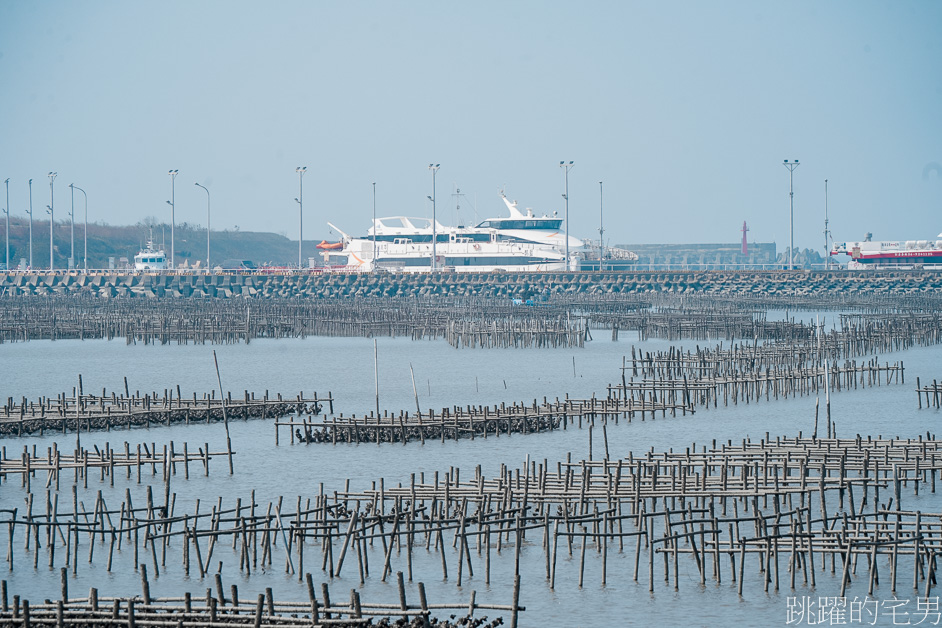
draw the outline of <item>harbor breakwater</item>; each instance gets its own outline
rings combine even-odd
[[[529,298],[544,295],[663,293],[699,293],[719,295],[741,294],[795,296],[823,294],[857,295],[872,294],[899,295],[929,293],[942,290],[942,273],[927,271],[852,272],[845,271],[654,271],[648,272],[499,273],[477,274],[442,273],[438,274],[358,274],[336,273],[288,274],[98,274],[33,272],[0,273],[0,295],[91,295],[107,298],[141,298],[162,297],[185,298],[317,298],[444,295]]]

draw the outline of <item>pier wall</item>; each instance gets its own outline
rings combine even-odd
[[[0,296],[81,294],[112,298],[141,298],[164,297],[187,298],[289,298],[466,295],[525,298],[561,294],[674,293],[697,293],[721,295],[754,294],[768,295],[863,294],[905,295],[942,291],[942,273],[926,271],[862,272],[831,271],[653,271],[647,272],[541,273],[509,274],[460,274],[450,273],[413,275],[321,274],[289,275],[253,274],[175,275],[159,274],[0,273]]]

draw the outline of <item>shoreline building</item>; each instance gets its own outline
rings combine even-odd
[[[776,247],[775,243],[758,243],[750,242],[746,248],[739,242],[725,244],[711,243],[689,244],[619,244],[615,247],[633,252],[639,257],[632,265],[633,270],[717,270],[750,269],[760,270],[778,268]]]

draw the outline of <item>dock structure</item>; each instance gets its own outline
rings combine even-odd
[[[123,339],[129,344],[214,344],[247,343],[261,338],[348,337],[406,337],[414,340],[442,339],[457,348],[536,347],[581,347],[601,330],[609,330],[613,341],[626,332],[636,333],[639,341],[652,338],[741,341],[803,346],[819,355],[850,357],[942,342],[942,299],[931,296],[901,296],[893,303],[877,295],[848,301],[824,294],[817,302],[806,298],[797,305],[790,299],[754,298],[743,296],[633,294],[621,295],[558,295],[527,305],[517,300],[474,295],[373,298],[261,299],[208,299],[101,300],[88,296],[12,296],[4,298],[0,314],[0,343],[47,339]],[[843,306],[858,313],[831,316],[831,325],[791,320],[767,321],[765,308],[839,308]]]
[[[469,602],[429,603],[423,582],[418,583],[418,601],[408,602],[402,572],[398,572],[399,604],[369,602],[363,599],[357,589],[351,589],[349,598],[343,601],[332,599],[329,584],[325,582],[317,593],[311,574],[306,574],[308,602],[275,601],[272,587],[268,587],[256,597],[241,595],[235,583],[226,592],[221,574],[215,574],[215,589],[207,588],[204,594],[187,593],[176,597],[157,597],[151,595],[146,565],[141,565],[141,595],[121,597],[101,595],[97,587],[92,587],[85,598],[69,596],[67,568],[61,570],[61,598],[55,601],[32,602],[22,594],[12,594],[7,580],[0,581],[0,622],[26,627],[47,625],[81,628],[91,625],[120,626],[186,626],[194,628],[212,628],[216,626],[250,626],[254,628],[333,626],[341,628],[374,625],[374,621],[402,619],[394,625],[418,628],[429,628],[433,625],[443,628],[470,627],[495,628],[504,622],[501,616],[487,623],[486,617],[474,617],[475,612],[494,610],[510,613],[510,625],[516,627],[518,615],[527,608],[515,603],[519,595],[519,581],[514,590],[514,605],[501,605],[476,602],[476,591],[471,591]],[[467,611],[458,621],[436,618],[440,611]]]
[[[37,308],[27,325],[0,309],[0,339],[123,337],[130,342],[246,342],[259,337],[301,337],[310,333],[446,338],[454,347],[577,346],[600,329],[676,338],[721,340],[714,346],[625,353],[620,380],[605,386],[605,397],[522,402],[346,417],[333,415],[333,397],[231,395],[185,398],[177,391],[88,395],[81,389],[36,401],[8,399],[0,411],[2,435],[129,426],[256,416],[272,419],[278,446],[287,427],[289,443],[402,443],[503,437],[583,427],[588,433],[588,456],[532,459],[486,472],[481,466],[415,472],[394,486],[381,477],[327,490],[322,483],[298,495],[256,497],[255,490],[213,495],[174,490],[192,469],[208,474],[211,458],[227,455],[231,475],[233,451],[170,442],[62,451],[56,446],[0,449],[0,478],[4,493],[23,493],[0,508],[0,557],[10,570],[59,571],[64,586],[60,600],[29,603],[21,590],[9,603],[7,582],[0,583],[0,620],[23,625],[79,625],[81,615],[128,625],[359,625],[371,617],[398,617],[426,627],[435,608],[498,609],[516,627],[521,587],[570,588],[618,576],[646,583],[649,592],[676,592],[689,577],[754,591],[805,588],[835,598],[853,584],[929,596],[937,586],[942,537],[942,513],[923,508],[942,470],[942,443],[931,431],[919,436],[840,435],[830,416],[830,393],[906,383],[903,362],[880,361],[875,355],[942,342],[938,298],[915,292],[905,298],[871,277],[854,280],[888,288],[883,294],[831,293],[823,300],[801,291],[803,274],[789,273],[769,279],[792,287],[760,297],[633,295],[622,300],[574,291],[544,306],[513,305],[487,298],[438,296],[434,286],[412,299],[330,301],[163,299],[146,314],[136,300],[102,299],[102,309],[79,321],[80,299],[9,296],[14,307]],[[693,443],[684,449],[613,451],[607,437],[613,425],[709,410],[712,418],[722,406],[815,395],[825,398],[825,425],[805,433]],[[512,603],[478,604],[475,592],[457,606],[428,604],[422,583],[434,578],[462,587],[479,579],[490,589],[494,564]],[[142,595],[69,597],[66,584],[90,563],[98,573],[138,573]],[[276,605],[270,589],[246,598],[221,586],[223,573],[249,580],[281,573],[308,589],[307,601]],[[397,580],[399,602],[366,604],[353,588],[348,605],[331,601],[329,589],[340,581]],[[812,308],[844,303],[850,311],[830,323],[766,320],[760,308],[786,304]],[[151,598],[150,583],[161,578],[198,580],[210,586],[206,597]],[[925,387],[917,377],[917,402],[939,408],[938,383]],[[419,585],[418,604],[406,601],[406,583]],[[125,484],[125,491],[97,490],[93,484]],[[499,278],[490,284],[500,295],[513,293]],[[332,287],[350,291],[364,285],[353,279]],[[324,581],[320,597],[314,595],[313,573]],[[145,495],[131,495],[135,472]]]
[[[922,386],[919,377],[917,377],[916,389],[918,406],[921,410],[923,407],[923,395],[925,398],[925,407],[938,409],[942,407],[942,388],[937,379],[933,379],[932,383]]]
[[[770,437],[692,445],[683,450],[562,460],[529,460],[519,469],[502,465],[497,475],[486,477],[479,466],[465,474],[457,467],[432,474],[412,474],[409,483],[388,487],[381,478],[367,489],[320,492],[259,504],[254,494],[210,500],[210,507],[185,509],[173,492],[156,501],[149,485],[145,504],[133,504],[129,492],[120,504],[107,504],[100,491],[93,504],[78,501],[73,489],[72,509],[62,506],[54,490],[28,493],[24,509],[0,510],[0,541],[5,541],[10,569],[24,559],[35,567],[44,553],[49,568],[79,569],[78,548],[113,570],[114,548],[144,574],[213,578],[212,557],[235,562],[244,575],[277,568],[302,580],[307,565],[319,565],[324,579],[340,578],[346,564],[362,584],[372,576],[384,581],[398,570],[413,582],[413,553],[437,555],[443,581],[454,577],[459,585],[476,572],[490,585],[493,561],[512,561],[518,575],[522,553],[542,555],[546,587],[555,588],[557,567],[577,569],[579,586],[584,582],[587,563],[603,584],[614,561],[637,581],[646,563],[649,589],[659,580],[677,589],[679,560],[692,561],[701,580],[737,582],[741,594],[744,578],[759,577],[762,587],[779,589],[781,576],[814,588],[828,571],[841,573],[840,591],[864,569],[870,585],[910,586],[928,596],[936,583],[937,555],[942,549],[942,514],[906,509],[907,493],[934,492],[942,464],[942,442],[930,435],[913,439],[857,436],[853,438]],[[570,557],[578,550],[579,560],[559,561],[560,551]]]
[[[905,368],[902,361],[881,364],[875,359],[865,361],[847,360],[842,364],[808,365],[806,358],[784,360],[782,347],[765,348],[761,353],[750,347],[699,349],[694,353],[673,347],[669,351],[639,354],[632,345],[631,362],[623,365],[621,383],[607,385],[607,397],[584,399],[558,398],[499,404],[444,408],[437,410],[375,414],[295,417],[275,422],[275,445],[281,444],[281,428],[288,428],[290,443],[401,443],[484,438],[515,434],[531,434],[572,428],[601,427],[607,448],[607,425],[621,421],[692,414],[700,409],[723,406],[825,394],[828,400],[825,406],[827,435],[832,431],[829,396],[832,391],[905,383]]]
[[[281,444],[280,429],[287,428],[290,434],[289,443],[401,443],[484,438],[515,434],[531,434],[594,425],[597,419],[606,424],[611,419],[616,425],[620,417],[630,422],[634,418],[669,413],[673,416],[696,412],[694,408],[677,393],[660,400],[647,399],[643,396],[627,399],[608,398],[536,400],[532,404],[520,403],[444,408],[439,411],[386,413],[378,417],[373,413],[360,416],[308,417],[275,422],[276,445]]]
[[[101,395],[85,394],[80,385],[70,393],[61,393],[55,397],[43,397],[31,402],[24,397],[17,401],[9,396],[0,410],[0,437],[73,431],[99,431],[123,428],[159,426],[163,425],[218,422],[228,419],[272,419],[291,415],[316,414],[326,410],[333,412],[333,395],[308,397],[302,392],[293,398],[283,397],[281,393],[271,396],[267,390],[260,398],[246,390],[241,397],[233,397],[230,391],[224,399],[217,398],[214,392],[184,398],[179,387],[142,394],[139,390],[130,395],[125,378],[125,394],[103,391]]]
[[[489,299],[466,299],[463,303],[408,299],[323,299],[303,301],[285,299],[239,300],[214,299],[209,301],[160,299],[153,301],[102,301],[80,296],[60,297],[15,297],[4,300],[5,309],[0,310],[0,343],[45,339],[124,339],[129,344],[218,344],[245,343],[264,338],[303,338],[309,336],[354,337],[408,337],[414,340],[441,339],[456,347],[567,347],[582,346],[587,336],[587,319],[572,315],[567,309],[550,306],[538,309],[513,306],[506,302]]]
[[[607,385],[608,396],[623,398],[651,392],[654,398],[681,393],[684,401],[692,406],[716,407],[721,397],[724,404],[774,399],[818,394],[826,389],[835,391],[905,383],[905,367],[903,361],[881,364],[874,358],[859,363],[855,360],[827,363],[803,358],[781,360],[781,349],[769,352],[769,347],[753,352],[751,348],[739,346],[730,351],[719,348],[684,353],[682,348],[671,347],[669,351],[639,354],[632,345],[631,364],[622,366],[622,383]]]
[[[103,482],[107,477],[112,487],[121,469],[125,469],[128,480],[132,477],[132,470],[136,470],[137,484],[142,482],[142,470],[150,467],[151,475],[155,475],[159,467],[162,478],[169,479],[181,467],[185,480],[190,478],[190,464],[203,470],[204,475],[209,476],[211,460],[215,457],[230,457],[237,452],[223,451],[211,452],[208,443],[196,447],[196,451],[190,451],[188,442],[184,442],[181,447],[175,447],[174,442],[160,446],[155,443],[137,443],[133,446],[125,440],[123,450],[114,448],[107,442],[102,448],[95,446],[90,450],[79,446],[70,453],[60,450],[56,442],[47,447],[44,455],[38,451],[35,445],[24,445],[20,455],[15,457],[5,444],[0,450],[0,484],[7,482],[14,476],[19,476],[23,487],[30,492],[32,479],[38,474],[46,473],[45,488],[55,485],[55,490],[59,490],[63,471],[68,484],[68,471],[75,473],[71,482],[88,488],[89,478],[97,470]]]
[[[399,442],[469,438],[532,433],[567,428],[574,423],[627,419],[694,413],[698,409],[739,403],[816,394],[827,391],[906,382],[903,361],[880,364],[876,357],[862,362],[847,358],[879,348],[893,349],[938,339],[930,334],[919,336],[913,324],[900,326],[888,333],[890,325],[870,324],[859,326],[849,324],[825,334],[821,326],[798,326],[791,342],[773,340],[760,344],[757,339],[686,350],[673,346],[664,351],[642,353],[631,345],[631,362],[624,358],[620,383],[607,384],[607,398],[548,400],[484,406],[422,411],[332,417],[333,395],[306,397],[301,392],[294,399],[243,392],[241,399],[228,393],[224,403],[212,393],[184,398],[179,388],[131,395],[126,382],[124,394],[85,395],[81,384],[71,392],[33,401],[8,399],[0,411],[0,435],[16,436],[66,430],[87,431],[222,420],[226,411],[231,418],[275,418],[276,445],[280,443],[280,428],[288,427],[290,442]]]
[[[87,295],[99,300],[149,300],[160,298],[203,300],[214,299],[258,299],[277,298],[302,299],[368,297],[440,297],[446,295],[475,295],[525,298],[546,293],[553,295],[598,295],[619,297],[642,294],[668,294],[752,295],[803,299],[828,294],[845,301],[856,297],[873,295],[890,298],[905,296],[919,297],[942,289],[942,274],[929,270],[862,272],[805,270],[783,271],[619,271],[591,272],[364,274],[310,272],[298,273],[231,272],[213,273],[182,271],[159,273],[96,273],[31,271],[26,273],[0,271],[0,296],[66,296]]]

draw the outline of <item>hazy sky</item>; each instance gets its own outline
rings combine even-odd
[[[304,238],[330,237],[326,220],[353,234],[366,233],[372,209],[372,182],[376,182],[378,215],[431,216],[431,162],[442,164],[437,176],[438,217],[446,224],[455,223],[455,186],[461,189],[462,222],[505,214],[498,190],[539,212],[564,212],[562,159],[576,161],[569,175],[571,234],[598,238],[599,181],[603,181],[606,239],[610,242],[735,242],[744,219],[750,225],[750,240],[788,244],[788,175],[783,159],[802,161],[795,173],[795,246],[823,249],[825,179],[829,179],[829,207],[834,240],[855,240],[872,230],[875,239],[933,239],[942,227],[942,1],[637,2],[210,2],[74,2],[7,0],[0,4],[0,181],[10,177],[10,215],[24,217],[31,177],[36,217],[49,201],[48,171],[56,170],[56,217],[67,218],[70,182],[88,191],[89,220],[131,225],[150,215],[169,222],[170,168],[176,168],[176,221],[206,225],[206,197],[195,181],[211,189],[214,227],[274,231],[298,238],[298,165],[309,167],[304,179]]]

